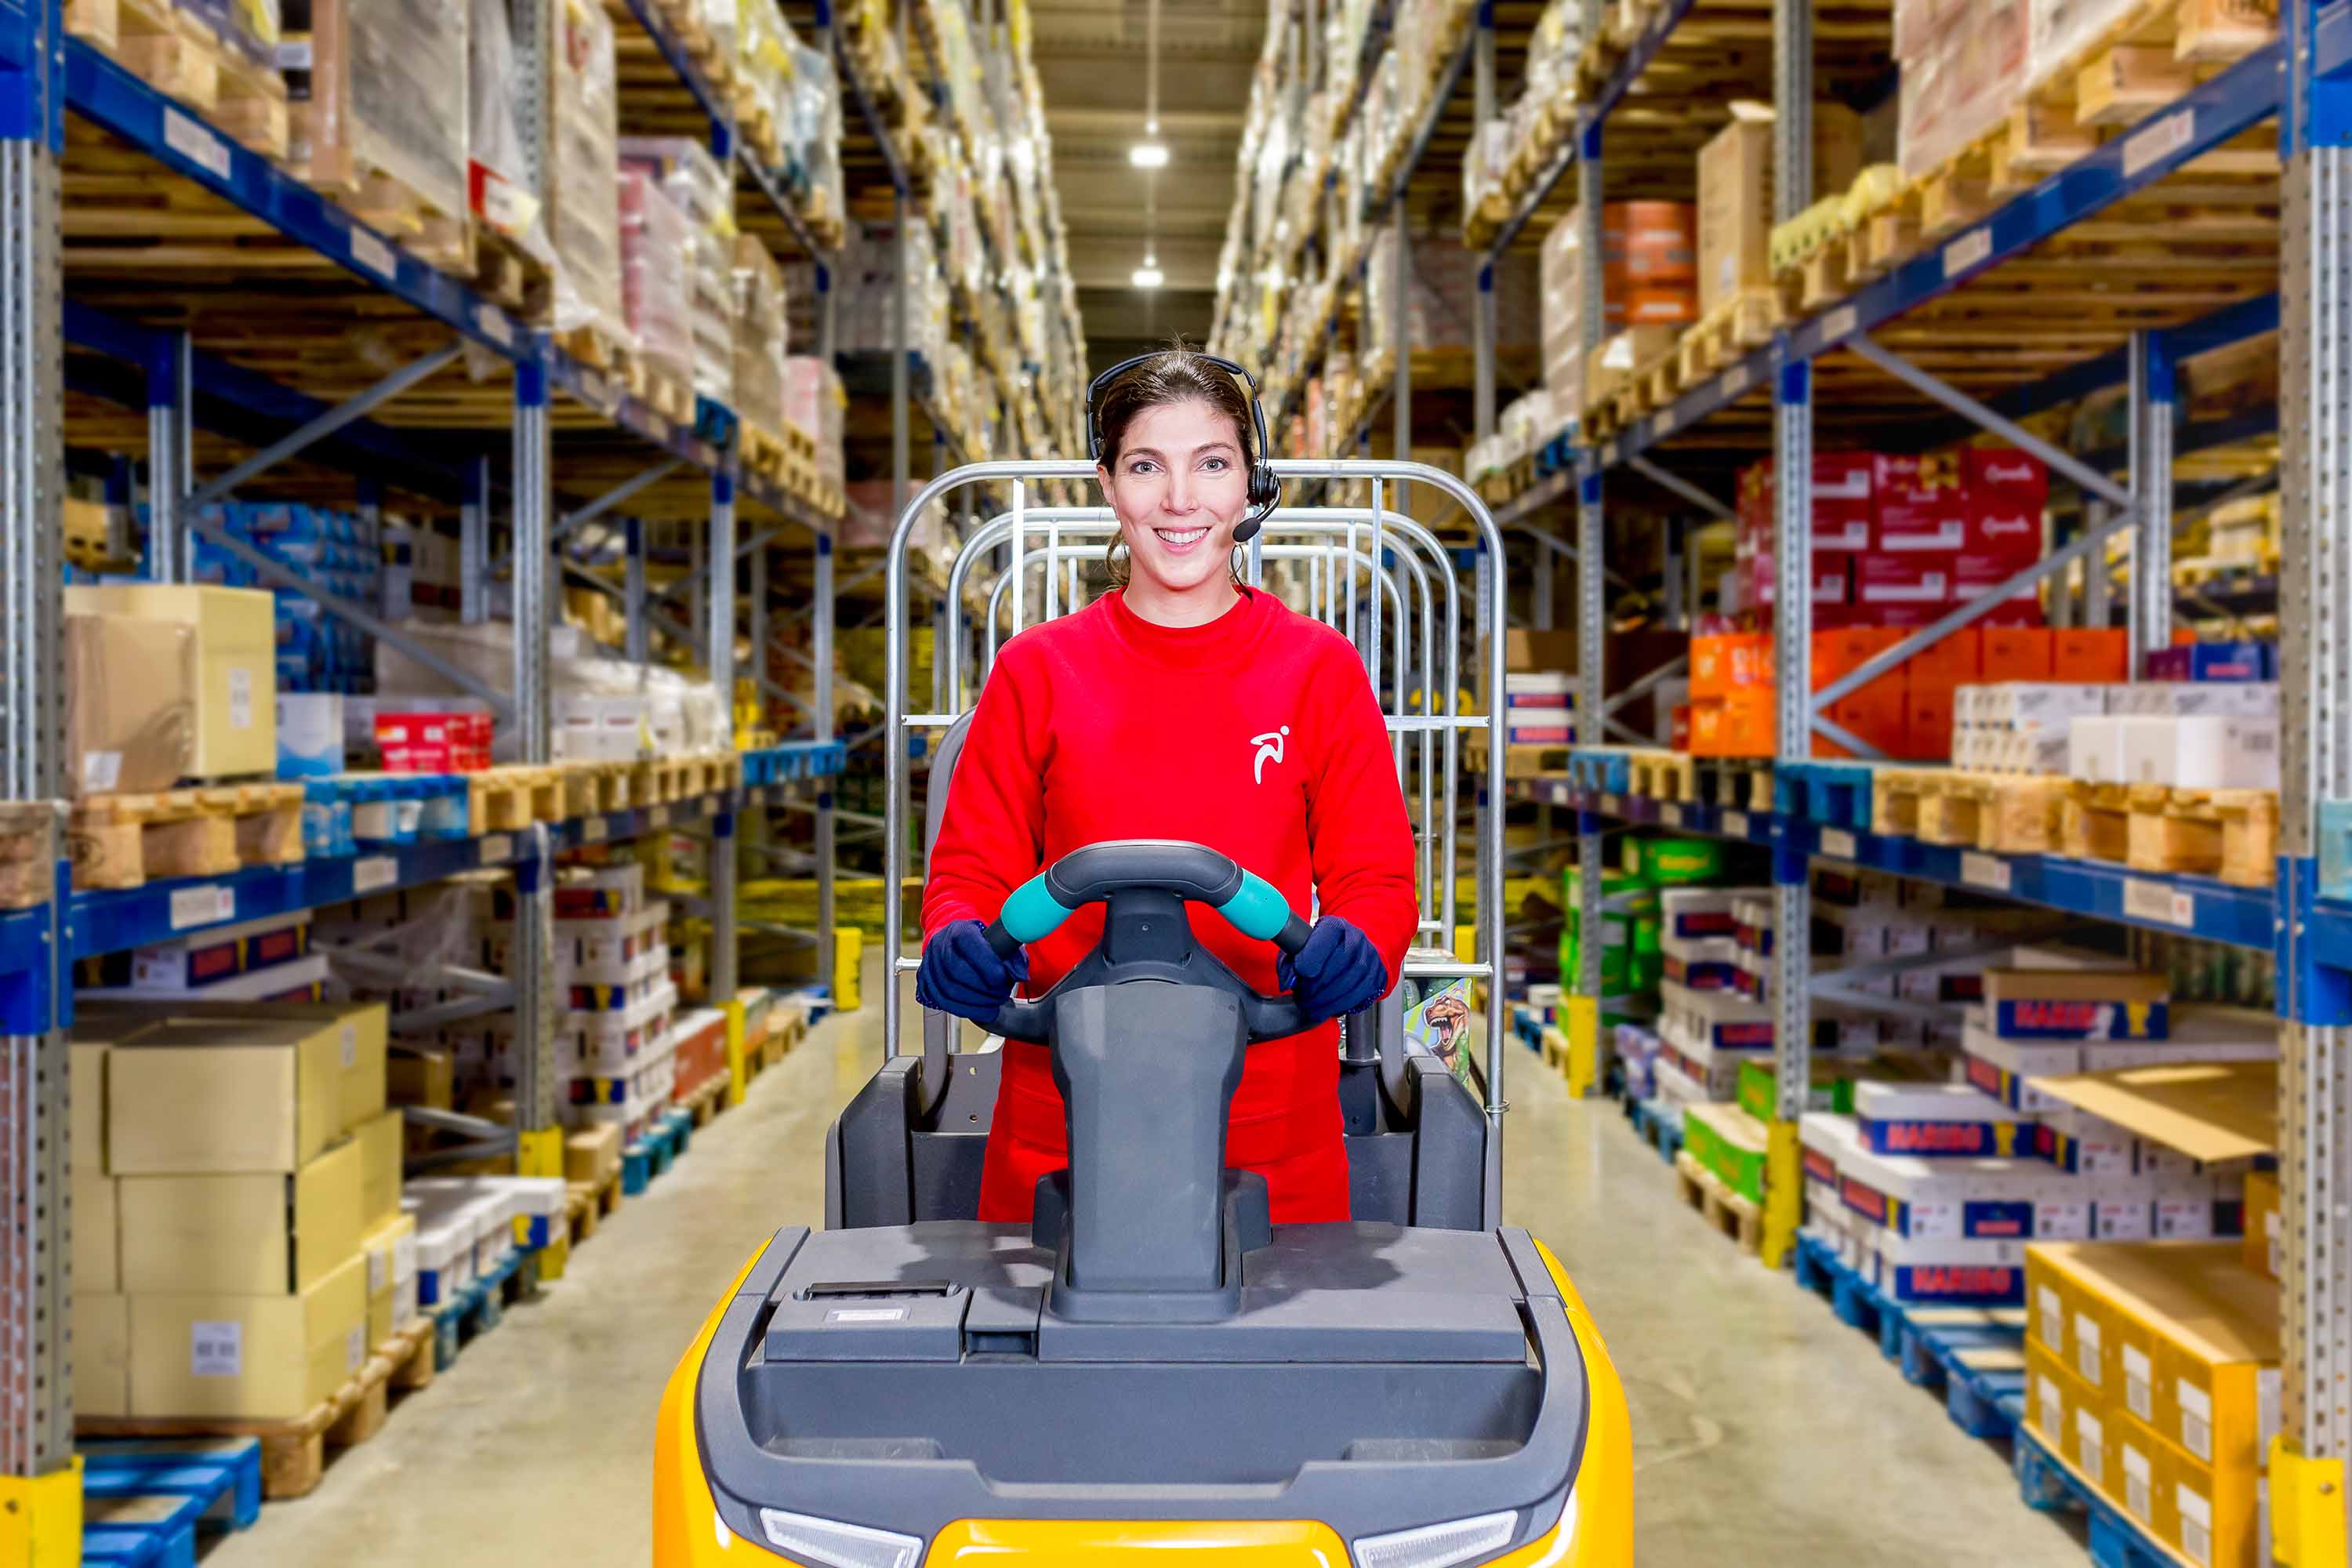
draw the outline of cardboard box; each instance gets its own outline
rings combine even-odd
[[[1950,592],[1953,604],[1966,604],[1991,594],[2013,579],[2028,562],[2021,563],[2000,555],[1964,551],[1951,559]],[[1979,616],[1977,625],[1987,627],[2040,626],[2043,615],[2038,584],[2027,584],[2011,590],[1995,606]]]
[[[2047,467],[2039,457],[2011,447],[1969,447],[1963,454],[1964,484],[1972,495],[1997,497],[2006,503],[2025,506],[2038,513],[2047,503],[2049,486]]]
[[[109,1167],[119,1174],[296,1173],[341,1133],[342,1049],[341,1028],[293,1019],[270,1025],[245,1019],[173,1018],[131,1034],[109,1058],[107,1104]]]
[[[67,613],[120,615],[180,625],[193,640],[192,722],[185,773],[206,778],[274,773],[278,758],[275,725],[275,597],[267,591],[153,584],[125,584],[67,588]]]
[[[404,1324],[399,1309],[402,1286],[407,1287],[407,1299],[413,1309],[416,1261],[415,1216],[401,1212],[373,1226],[361,1239],[360,1249],[367,1263],[368,1318],[368,1343],[373,1346],[381,1344]]]
[[[1933,608],[1938,615],[1950,601],[1954,555],[1948,551],[1922,549],[1895,554],[1877,549],[1855,558],[1855,596],[1857,604],[1869,608],[1907,605]]]
[[[1517,672],[1576,671],[1577,666],[1577,634],[1572,630],[1537,631],[1525,628],[1509,628],[1506,636],[1507,671]]]
[[[143,1417],[228,1417],[262,1420],[296,1419],[320,1405],[363,1365],[367,1355],[367,1258],[355,1252],[344,1264],[299,1294],[267,1296],[186,1292],[132,1297],[130,1302],[131,1414]]]
[[[267,1030],[293,1028],[316,1031],[332,1046],[331,1072],[333,1107],[327,1140],[348,1133],[383,1112],[386,1104],[388,1011],[384,1004],[289,1000],[215,1002],[174,999],[168,1004],[170,1018],[213,1025],[228,1038],[237,1025],[248,1020]],[[151,1008],[145,1016],[161,1016]]]
[[[79,1294],[108,1295],[121,1291],[119,1193],[117,1180],[100,1173],[76,1167],[70,1173],[72,1289]]]
[[[2130,972],[1989,968],[1981,973],[1986,1016],[1996,1035],[2011,1039],[2095,1040],[2165,1038],[2168,1032],[2169,981],[2162,974]]]
[[[1904,553],[1955,552],[1966,544],[1968,505],[1958,464],[1950,455],[1912,457],[1878,454],[1874,462],[1874,546],[1877,551]]]
[[[64,620],[63,653],[66,671],[68,785],[76,796],[104,791],[149,792],[167,789],[193,770],[196,725],[194,629],[186,623],[124,615],[69,614]]]
[[[69,1045],[68,1070],[70,1164],[74,1172],[103,1173],[106,1169],[106,1071],[109,1046],[104,1038],[84,1038],[86,1033],[110,1036],[118,1031],[100,1024],[78,1024]]]
[[[2065,629],[2052,632],[2053,678],[2061,681],[2106,683],[2119,683],[2128,679],[2129,658],[2126,632],[2120,628],[2109,629]]]
[[[2257,1170],[2247,1173],[2243,1184],[2242,1260],[2245,1268],[2275,1281],[2280,1275],[2280,1199],[2278,1176],[2275,1172]]]
[[[565,1140],[565,1174],[568,1181],[583,1183],[599,1187],[619,1172],[623,1140],[620,1127],[609,1124],[569,1132]]]
[[[345,1141],[289,1175],[270,1173],[140,1176],[120,1178],[125,1290],[133,1296],[193,1291],[260,1295],[299,1293],[323,1279],[352,1256],[363,1229],[361,1217],[363,1159],[357,1141]]]
[[[1987,626],[1983,630],[1981,643],[1982,676],[1988,681],[2047,681],[2053,679],[2054,662],[2053,634],[2045,628]]]
[[[400,1110],[390,1110],[362,1124],[352,1136],[360,1153],[362,1174],[360,1224],[366,1228],[399,1213],[404,1151],[404,1119]]]
[[[387,1102],[398,1106],[417,1106],[446,1110],[454,1109],[454,1061],[447,1052],[417,1048],[404,1043],[400,1050],[387,1058]]]
[[[1701,148],[1696,162],[1699,310],[1703,315],[1745,290],[1771,286],[1769,245],[1774,216],[1772,146],[1775,117],[1769,104],[1735,100],[1732,123]],[[1860,118],[1843,105],[1823,100],[1813,109],[1814,190],[1824,197],[1846,190],[1859,172],[1864,137]]]
[[[127,1297],[119,1294],[90,1292],[77,1289],[72,1296],[71,1317],[74,1413],[78,1416],[121,1417],[130,1415],[130,1364]]]

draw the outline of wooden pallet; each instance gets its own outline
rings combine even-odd
[[[621,1173],[616,1168],[601,1184],[575,1182],[569,1184],[567,1198],[567,1226],[571,1243],[574,1247],[593,1237],[601,1224],[615,1214],[622,1201]]]
[[[1678,1194],[1685,1204],[1701,1213],[1712,1226],[1745,1252],[1755,1254],[1760,1251],[1761,1218],[1759,1206],[1744,1195],[1731,1191],[1720,1178],[1701,1165],[1686,1149],[1675,1154],[1673,1162]]]
[[[1931,840],[1937,842],[1963,842],[1986,852],[2011,854],[2057,853],[2063,846],[2064,808],[2072,781],[2062,777],[1954,772],[1943,786],[1958,812],[1963,801],[1973,813],[1972,830],[1969,838]]]
[[[1694,761],[1701,802],[1724,809],[1765,812],[1773,811],[1773,773],[1770,763],[1754,760],[1700,758]]]
[[[328,1450],[355,1447],[375,1435],[386,1421],[391,1394],[429,1387],[435,1375],[433,1323],[427,1318],[397,1331],[382,1342],[334,1394],[304,1415],[288,1420],[244,1420],[230,1418],[79,1417],[75,1425],[78,1436],[99,1437],[192,1436],[238,1436],[260,1439],[263,1496],[270,1500],[299,1498],[315,1489],[321,1479]]]
[[[1560,774],[1566,772],[1569,746],[1507,745],[1505,749],[1504,778],[1507,779],[1528,778]],[[1463,748],[1465,765],[1473,772],[1484,772],[1487,763],[1487,748],[1483,744],[1471,744]]]
[[[1697,800],[1697,780],[1696,760],[1687,754],[1661,749],[1648,750],[1636,749],[1628,755],[1632,795],[1665,803],[1696,804]]]
[[[720,1070],[677,1101],[680,1107],[690,1114],[697,1129],[707,1125],[726,1109],[730,1078],[728,1072]]]
[[[467,774],[469,828],[473,835],[520,829],[536,822],[559,820],[564,814],[564,792],[561,773],[557,768],[509,764]]]
[[[65,12],[66,31],[96,47],[159,92],[208,116],[219,104],[221,48],[215,34],[202,21],[176,10],[167,0],[71,0]]]
[[[1720,304],[1685,332],[1676,350],[1681,384],[1688,385],[1734,363],[1744,352],[1769,344],[1779,316],[1779,298],[1770,289],[1751,289],[1739,292]]]
[[[547,263],[523,250],[516,243],[476,216],[468,216],[473,258],[472,279],[476,291],[524,321],[543,321],[551,304],[552,277]]]
[[[362,163],[353,165],[351,185],[313,185],[355,219],[378,232],[430,266],[471,279],[477,271],[475,248],[476,226],[466,211],[447,212],[393,173]]]
[[[788,451],[785,440],[766,428],[738,416],[738,455],[744,467],[778,483],[785,482]]]
[[[54,864],[49,848],[49,826],[57,816],[56,807],[46,802],[0,804],[0,910],[37,907],[50,900],[55,879]]]
[[[304,792],[299,783],[204,785],[152,794],[94,795],[75,805],[68,839],[76,889],[138,888],[149,880],[223,875],[245,866],[293,864],[304,858],[300,820]]]
[[[2274,882],[2279,798],[2275,791],[2183,789],[2159,784],[2116,784],[2073,783],[2064,809],[2064,852],[2077,858],[2119,862],[2138,870],[2221,877],[2239,885],[2263,887]]]
[[[662,371],[649,366],[644,371],[641,399],[657,414],[676,425],[692,426],[695,416],[695,396],[690,383],[682,383]]]

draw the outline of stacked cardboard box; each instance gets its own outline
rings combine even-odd
[[[2150,656],[2148,680],[2107,689],[2105,714],[2081,716],[2069,729],[2064,771],[2076,779],[2095,783],[2154,784],[2200,789],[2277,789],[2280,783],[2279,687],[2265,677],[2275,669],[2273,646],[2249,643],[2199,643],[2179,646]]]
[[[2136,1245],[2048,1244],[2027,1248],[2027,1422],[2041,1441],[2154,1537],[2196,1563],[2250,1565],[2272,1561],[2264,1475],[2271,1437],[2280,1429],[2281,1319],[2277,1284],[2245,1268],[2236,1243],[2151,1243]]]
[[[156,632],[154,642],[110,640],[103,666],[88,669],[94,685],[77,684],[68,694],[68,727],[79,694],[119,707],[121,700],[111,685],[123,680],[168,682],[176,669],[187,676],[186,702],[170,704],[160,722],[186,725],[182,773],[200,780],[274,774],[277,766],[274,607],[271,595],[257,590],[196,585],[122,584],[66,588],[67,616],[125,617],[173,630]],[[122,712],[93,727],[85,710],[85,731],[123,731],[117,745],[93,744],[75,752],[82,763],[80,784],[94,791],[126,787],[118,777],[122,756],[150,750],[139,741],[154,720]],[[93,766],[90,751],[117,758]]]
[[[844,423],[846,403],[836,371],[822,355],[793,355],[786,361],[783,421],[805,434],[814,445],[819,480],[839,489],[844,484]]]
[[[631,347],[625,297],[618,162],[618,93],[613,23],[604,7],[588,0],[562,0],[555,5],[556,68],[552,72],[552,146],[548,195],[556,270],[553,323],[558,331],[592,330],[610,343]]]
[[[402,1141],[399,1113],[384,1110],[385,1012],[381,1006],[188,1002],[161,1007],[102,1005],[86,1008],[75,1037],[77,1207],[77,1332],[95,1347],[86,1368],[78,1364],[77,1404],[85,1414],[277,1419],[301,1415],[320,1403],[362,1365],[371,1345],[373,1257],[389,1293],[399,1251]],[[397,1326],[397,1307],[387,1293],[383,1322]]]
[[[731,245],[734,319],[731,358],[733,405],[739,416],[772,438],[781,438],[784,428],[788,350],[788,314],[783,274],[766,243],[755,236],[737,235]]]
[[[1732,122],[1702,148],[1696,161],[1697,310],[1703,317],[1749,290],[1769,289],[1772,284],[1768,252],[1774,215],[1774,112],[1769,104],[1735,100]],[[1813,190],[1822,195],[1843,191],[1852,184],[1863,163],[1864,133],[1860,117],[1841,103],[1816,102],[1811,114]]]
[[[683,382],[691,392],[735,407],[738,402],[733,374],[735,320],[738,310],[732,183],[728,174],[697,139],[688,138],[624,138],[619,142],[623,228],[632,310],[655,308],[668,289],[635,274],[641,261],[677,271],[691,373]],[[649,181],[681,219],[682,227],[645,214],[633,232],[630,181],[633,171]],[[674,237],[677,252],[666,248]]]

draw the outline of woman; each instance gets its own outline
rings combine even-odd
[[[1249,519],[1252,413],[1234,377],[1179,348],[1118,377],[1100,400],[1097,478],[1120,526],[1108,560],[1116,588],[1085,609],[1027,630],[1002,647],[965,741],[929,864],[918,1000],[986,1026],[1020,980],[1039,995],[1097,944],[1102,910],[1085,909],[1008,966],[981,935],[1012,890],[1067,852],[1106,839],[1154,837],[1203,842],[1267,879],[1301,912],[1318,896],[1320,919],[1295,961],[1236,931],[1212,910],[1191,909],[1199,942],[1261,993],[1290,992],[1318,1027],[1251,1047],[1229,1121],[1227,1163],[1265,1175],[1274,1219],[1289,1224],[1348,1218],[1348,1173],[1338,1097],[1337,1018],[1385,996],[1418,923],[1410,827],[1381,713],[1356,649],[1339,634],[1244,585],[1234,567],[1234,531]],[[1068,1163],[1064,1109],[1043,1047],[1007,1042],[983,1178],[981,1219],[1025,1221],[1038,1178]]]

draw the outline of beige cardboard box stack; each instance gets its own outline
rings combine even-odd
[[[99,1352],[95,1367],[76,1376],[83,1413],[149,1417],[296,1418],[327,1399],[364,1363],[371,1346],[396,1326],[402,1142],[398,1112],[384,1110],[385,1010],[379,1005],[223,1004],[90,1008],[76,1035],[77,1140],[100,1151],[101,1170],[77,1176],[77,1195],[108,1194],[116,1219],[109,1292],[77,1291],[78,1364],[85,1348]]]
[[[194,645],[172,648],[174,668],[193,670],[189,682],[193,706],[186,742],[185,773],[199,779],[275,773],[277,756],[275,706],[276,637],[273,596],[266,591],[148,584],[68,587],[66,606],[68,616],[123,616],[185,626]],[[167,669],[158,672],[164,679],[182,679]]]

